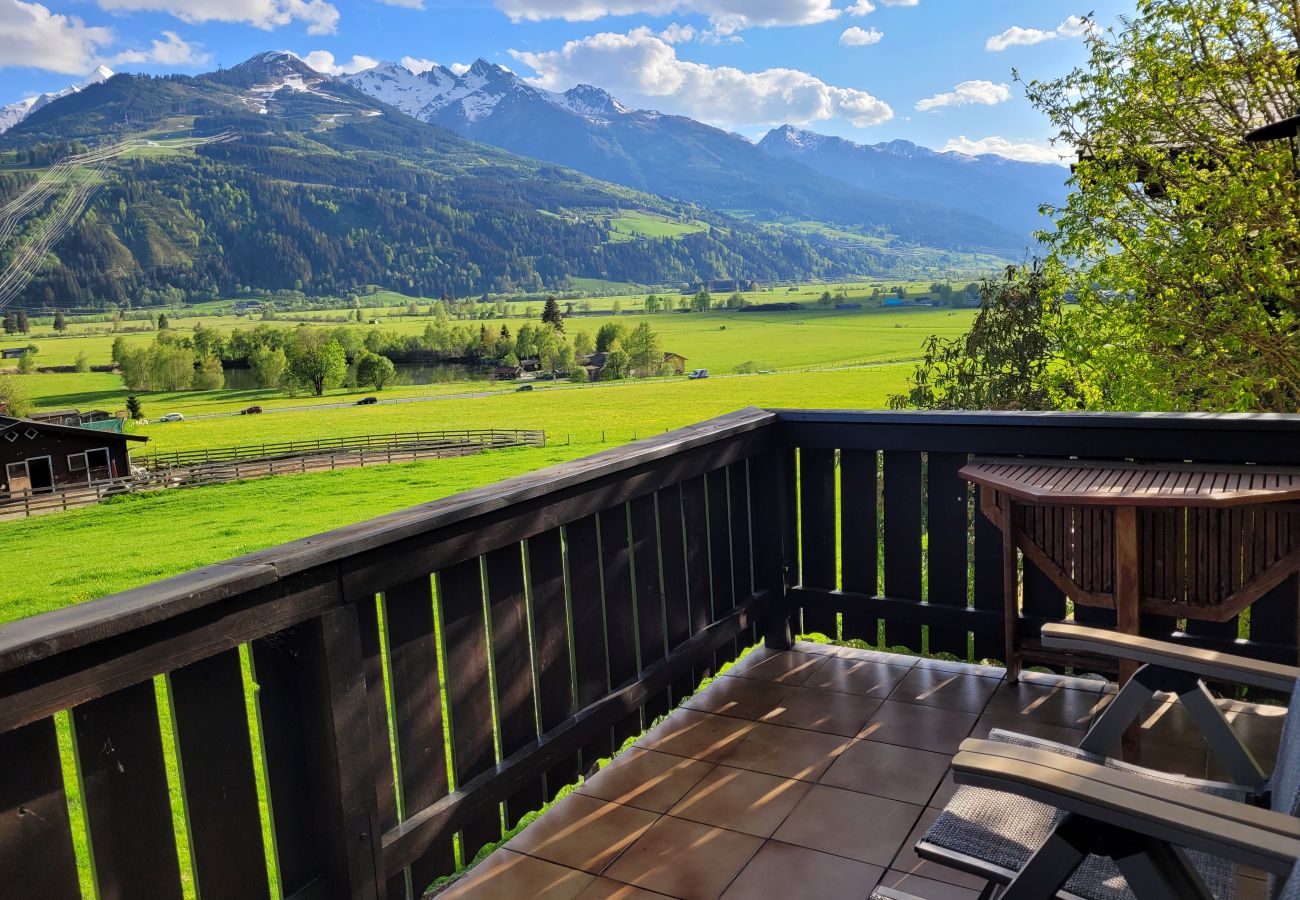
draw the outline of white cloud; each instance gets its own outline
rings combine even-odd
[[[114,39],[110,28],[86,26],[80,18],[53,13],[40,3],[26,3],[21,0],[0,0],[0,67],[15,66],[30,66],[64,74],[85,75],[96,63],[99,48],[111,44]]]
[[[336,31],[339,18],[338,8],[326,0],[98,0],[99,6],[106,10],[119,12],[152,11],[165,12],[189,23],[202,23],[210,21],[246,23],[265,30],[299,21],[306,24],[308,35],[332,34]]]
[[[454,74],[458,76],[464,75],[472,66],[471,64],[461,63],[452,63],[447,68]]]
[[[678,23],[672,23],[659,34],[661,39],[670,44],[687,43],[693,40],[696,36],[696,29],[690,25],[682,25]]]
[[[1067,166],[1066,158],[1061,151],[1045,143],[1035,142],[1017,142],[995,136],[979,139],[970,139],[964,136],[949,140],[942,149],[946,152],[956,152],[974,156],[988,154],[996,155],[1019,161],[1053,164]]]
[[[529,80],[539,87],[560,91],[581,82],[598,84],[634,105],[659,108],[727,127],[781,123],[800,124],[842,117],[858,127],[880,124],[894,116],[888,104],[861,90],[830,85],[809,73],[781,67],[750,73],[730,67],[716,67],[679,59],[675,48],[644,27],[626,34],[602,33],[566,43],[561,50],[542,52],[509,51],[513,57],[531,67],[538,74]]]
[[[866,46],[878,43],[883,39],[884,33],[875,28],[865,29],[857,26],[853,26],[844,30],[839,39],[839,44],[847,46]]]
[[[676,13],[706,15],[715,31],[723,37],[745,28],[785,25],[808,25],[834,20],[841,14],[841,10],[834,7],[831,0],[495,0],[499,9],[516,21],[539,21],[553,19],[572,21],[590,21],[607,16],[640,15],[662,16]]]
[[[858,0],[853,5],[844,9],[843,12],[848,15],[856,17],[863,17],[875,11],[876,7],[870,0]]]
[[[379,0],[380,3],[391,6],[400,7],[418,10],[424,10],[425,8],[423,0]]]
[[[1028,46],[1064,38],[1077,37],[1091,31],[1093,27],[1091,22],[1085,18],[1071,15],[1055,28],[1050,30],[1012,26],[1000,34],[990,37],[986,42],[986,49],[990,52],[1000,52],[1012,46]]]
[[[201,45],[188,43],[173,31],[162,31],[163,40],[153,39],[149,50],[127,50],[110,57],[105,61],[110,65],[137,64],[152,64],[191,67],[204,66],[210,62],[210,55],[200,50]]]
[[[434,60],[418,58],[409,56],[403,56],[399,61],[401,65],[410,71],[415,74],[421,74],[438,66],[440,64]]]
[[[333,75],[351,74],[375,67],[379,64],[379,60],[361,55],[353,55],[349,62],[337,62],[334,56],[331,52],[323,50],[314,50],[305,55],[300,57],[308,66],[321,73]]]
[[[1010,100],[1012,95],[1010,87],[1004,83],[999,84],[984,80],[972,80],[959,83],[953,91],[940,93],[917,102],[915,108],[919,111],[928,111],[952,106],[973,105],[986,105],[990,106]]]
[[[915,7],[919,5],[919,0],[881,0],[882,3],[887,6],[906,7]]]

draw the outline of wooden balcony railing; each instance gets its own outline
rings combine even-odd
[[[814,412],[751,409],[485,488],[191,572],[153,585],[0,627],[0,894],[79,897],[83,880],[93,878],[101,897],[180,897],[188,877],[205,899],[270,896],[303,897],[406,897],[467,858],[689,692],[698,679],[759,638],[781,647],[793,628],[978,658],[1002,655],[1001,543],[956,472],[972,453],[1300,464],[1300,417]],[[1189,626],[1176,638],[1277,660],[1296,658],[1296,585],[1292,579],[1252,606],[1244,640],[1240,623]],[[1066,599],[1029,563],[1023,574],[1023,629],[1068,615]],[[1178,623],[1151,619],[1148,633],[1170,636]],[[1103,624],[1107,614],[1080,608],[1077,619]]]

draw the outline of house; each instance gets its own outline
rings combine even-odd
[[[76,409],[65,409],[63,410],[56,410],[36,412],[31,413],[28,417],[31,421],[43,423],[76,427],[82,424],[82,413]]]
[[[520,378],[524,374],[524,370],[522,366],[513,366],[499,365],[494,368],[494,377],[498,380],[512,380]]]
[[[130,473],[129,442],[145,442],[146,437],[89,429],[46,421],[0,416],[0,493],[47,490],[121,477]]]
[[[520,365],[524,372],[536,372],[541,370],[541,363],[539,359],[535,358],[525,358],[520,360]]]
[[[28,352],[29,348],[25,346],[21,347],[12,347],[0,348],[0,359],[19,359]]]
[[[674,374],[685,374],[687,358],[679,354],[668,352],[664,352],[664,362],[666,366],[670,367]]]

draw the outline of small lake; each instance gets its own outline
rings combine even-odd
[[[450,363],[433,365],[424,364],[412,365],[397,365],[394,384],[400,386],[414,386],[466,382],[489,382],[492,375],[491,369],[484,367]],[[225,388],[233,390],[254,390],[259,389],[252,370],[245,368],[225,369]]]

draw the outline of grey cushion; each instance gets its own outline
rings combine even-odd
[[[1019,871],[1037,848],[1041,846],[1064,814],[1055,808],[1000,791],[961,786],[921,841],[979,861],[1009,875]],[[1054,752],[1199,791],[1245,802],[1247,790],[1230,785],[1165,774],[1087,753],[1062,744],[995,729],[988,740]],[[1134,900],[1122,874],[1109,858],[1089,856],[1065,885],[1064,892],[1088,900]],[[1235,884],[1235,863],[1191,850],[1187,855],[1217,900],[1232,900]]]

